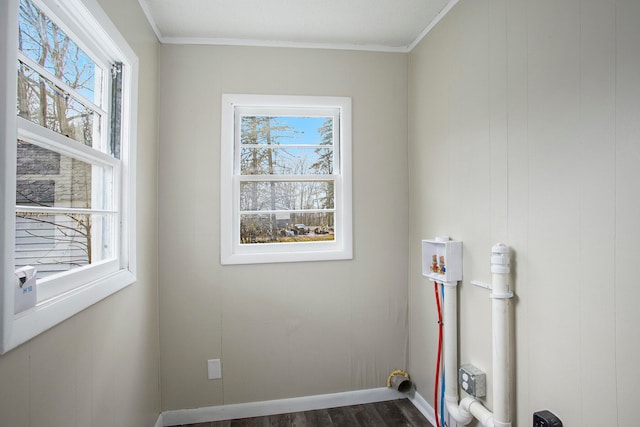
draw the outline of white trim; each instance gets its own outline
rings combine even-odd
[[[257,402],[224,405],[190,409],[166,411],[162,413],[164,426],[169,426],[194,423],[207,422],[273,415],[285,413],[298,412],[371,403],[405,398],[408,396],[390,388],[383,387],[371,389],[294,398]]]
[[[413,42],[408,45],[402,46],[392,46],[371,44],[325,43],[317,43],[286,41],[247,39],[223,38],[189,37],[164,37],[154,19],[149,6],[147,0],[138,0],[139,3],[148,21],[160,43],[165,44],[188,45],[214,45],[229,46],[262,47],[296,48],[311,49],[348,50],[393,53],[410,53],[459,1],[457,0],[450,0],[445,6],[428,25],[416,38]]]
[[[112,258],[57,273],[41,279],[37,281],[38,293],[37,297],[38,303],[44,304],[55,303],[56,298],[65,294],[78,291],[86,285],[92,284],[100,281],[120,271],[117,259]]]
[[[244,94],[222,94],[222,102],[220,155],[220,234],[220,261],[222,265],[337,260],[353,259],[352,210],[352,161],[351,98],[345,97],[313,96],[254,95]],[[239,145],[239,113],[257,107],[257,111],[272,111],[278,112],[294,109],[316,112],[326,109],[327,117],[338,117],[336,128],[339,133],[338,146],[334,147],[336,163],[339,167],[339,173],[331,176],[321,175],[322,180],[330,178],[335,182],[335,240],[319,242],[273,243],[250,245],[240,245],[240,215],[238,199],[240,179],[244,180],[245,176],[239,176],[237,171],[239,162],[237,152]],[[304,176],[299,175],[294,180],[304,180]],[[256,179],[252,175],[248,180]]]
[[[422,40],[448,13],[458,2],[458,0],[450,0],[448,3],[429,24],[407,48],[406,52],[411,52]]]
[[[90,164],[103,167],[106,166],[113,168],[117,167],[120,161],[96,149],[92,148],[50,129],[41,126],[22,117],[16,117],[17,123],[17,138],[29,143],[45,148]]]
[[[97,59],[102,62],[106,60],[113,61],[124,57],[128,60],[138,59],[133,50],[104,11],[97,0],[34,0],[44,5],[63,22],[57,22],[63,30],[68,31],[68,36],[76,36],[74,40],[91,57],[98,55]],[[82,32],[84,36],[78,39],[78,32]],[[104,71],[109,73],[108,66]],[[106,39],[110,43],[105,43]]]
[[[94,209],[76,208],[67,208],[39,206],[28,206],[16,205],[16,212],[27,213],[39,213],[62,214],[66,213],[81,214],[87,214],[102,215],[106,216],[111,215],[117,215],[119,211],[115,210]]]
[[[137,0],[144,13],[157,38],[162,44],[163,37],[157,24],[153,18],[148,2],[145,0]]]
[[[435,413],[434,408],[418,393],[416,392],[409,395],[409,399],[414,406],[423,414],[432,425],[436,425]]]
[[[0,271],[2,271],[0,278],[0,338],[0,354],[8,349],[6,344],[13,330],[14,300],[14,288],[4,283],[13,275],[14,265],[15,230],[15,211],[14,204],[4,202],[15,194],[16,178],[16,120],[15,107],[17,86],[16,71],[18,36],[18,1],[2,1],[0,5],[0,31],[2,35],[0,39],[0,210]]]
[[[164,427],[163,420],[163,416],[161,412],[158,417],[154,426],[155,427]]]
[[[209,45],[232,46],[255,47],[297,48],[306,49],[348,50],[393,53],[409,53],[408,46],[392,46],[380,45],[337,43],[320,43],[302,42],[252,39],[214,38],[182,37],[159,37],[161,44],[190,45]]]
[[[7,351],[23,343],[114,293],[134,282],[135,277],[125,269],[111,275],[46,301],[27,311],[15,316],[12,323],[12,334],[6,340],[2,351]]]
[[[120,210],[120,254],[121,268],[129,269],[133,276],[137,276],[136,258],[137,214],[137,152],[138,130],[138,95],[139,73],[139,59],[132,50],[132,56],[126,56],[128,63],[123,67],[122,110],[123,143],[126,132],[127,150],[121,150],[122,171],[116,177],[123,180],[118,187],[123,191],[119,195],[121,199]],[[127,43],[126,48],[130,49]]]
[[[103,276],[98,278],[82,276],[86,270],[78,271],[82,275],[73,275],[73,279],[87,278],[80,286],[71,290],[65,287],[62,293],[39,303],[34,307],[14,316],[14,290],[15,210],[14,203],[4,203],[14,197],[16,181],[16,140],[19,126],[21,132],[30,129],[30,122],[23,122],[18,126],[15,110],[18,12],[18,1],[3,2],[0,6],[0,26],[2,34],[0,45],[0,97],[3,101],[0,105],[0,171],[0,198],[3,202],[0,211],[0,259],[2,270],[0,281],[0,355],[10,350],[136,281],[136,248],[135,243],[136,223],[135,164],[136,160],[138,77],[139,60],[129,45],[95,0],[37,0],[39,4],[47,4],[60,19],[66,18],[73,27],[82,30],[83,35],[89,34],[89,42],[101,47],[99,52],[124,63],[123,74],[123,145],[121,163],[123,179],[119,186],[124,190],[116,195],[120,200],[121,222],[117,245],[120,251],[120,264],[112,267],[111,261],[95,266],[99,269],[106,268]],[[117,169],[119,163],[109,159],[102,159],[97,151],[86,156],[84,151],[92,149],[78,144],[72,155],[81,158],[87,157],[90,163],[99,164],[103,161]],[[69,152],[64,142],[56,140],[57,134],[52,137],[55,142],[60,142],[64,153]]]

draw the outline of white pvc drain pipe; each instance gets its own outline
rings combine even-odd
[[[448,412],[458,424],[467,425],[476,417],[485,427],[511,427],[510,394],[511,383],[509,365],[510,334],[509,313],[509,299],[514,297],[509,285],[510,260],[509,255],[509,248],[503,244],[497,244],[492,247],[491,265],[492,279],[492,335],[493,357],[493,413],[484,407],[477,399],[471,396],[465,397],[460,403],[458,394],[457,325],[457,282],[449,283],[444,283],[444,343],[445,399]]]

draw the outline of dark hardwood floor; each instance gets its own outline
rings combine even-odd
[[[432,427],[428,421],[408,399],[401,399],[388,401],[343,407],[250,418],[183,425],[183,427],[326,427],[370,427]]]

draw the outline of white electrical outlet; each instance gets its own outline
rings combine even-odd
[[[219,359],[211,359],[207,361],[208,373],[208,379],[220,379],[222,378],[221,367],[221,360]]]

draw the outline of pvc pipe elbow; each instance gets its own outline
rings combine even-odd
[[[485,427],[495,427],[494,420],[494,416],[492,412],[485,408],[483,404],[473,397],[469,396],[463,399],[460,403],[460,406],[470,413]]]
[[[502,422],[495,419],[494,413],[490,411],[479,401],[471,396],[467,396],[460,403],[461,410],[468,412],[480,422],[485,427],[511,427],[511,422]]]
[[[453,417],[456,420],[457,424],[464,425],[468,425],[473,419],[473,415],[469,411],[458,404],[458,397],[455,395],[445,395],[445,401],[446,405],[449,415]]]

